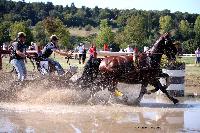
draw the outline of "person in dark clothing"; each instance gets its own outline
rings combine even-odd
[[[58,41],[58,37],[56,35],[53,35],[50,37],[50,41],[52,42],[50,42],[43,48],[42,53],[42,57],[43,59],[48,61],[50,63],[55,66],[56,72],[57,70],[58,75],[62,75],[66,73],[65,72],[63,68],[62,67],[59,62],[52,60],[54,59],[49,58],[53,52],[53,51],[57,53],[62,54],[58,49],[57,45]]]
[[[119,46],[115,43],[111,43],[109,47],[111,52],[119,52],[120,50]]]
[[[12,46],[13,47],[11,53],[11,60],[10,58],[11,62],[10,63],[12,64],[16,71],[18,76],[18,81],[25,81],[23,80],[27,77],[26,76],[27,71],[25,66],[26,50],[26,44],[25,46],[26,34],[24,32],[20,32],[17,34],[17,38],[16,42],[13,43]]]
[[[86,49],[84,45],[82,45],[83,50],[82,57],[82,64],[85,64],[86,56]]]

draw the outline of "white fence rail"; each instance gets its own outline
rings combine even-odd
[[[133,54],[133,52],[117,52],[103,51],[97,51],[97,56],[117,56],[126,55]],[[179,57],[195,57],[195,54],[184,54]],[[81,53],[75,52],[71,54],[73,54],[74,55],[79,54]]]
[[[195,57],[195,54],[184,54],[180,57]]]

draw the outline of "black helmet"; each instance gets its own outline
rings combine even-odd
[[[18,38],[22,37],[26,37],[26,34],[23,32],[19,32],[17,35]]]
[[[56,35],[52,35],[50,38],[51,42],[53,39],[54,41],[59,40],[57,36]]]

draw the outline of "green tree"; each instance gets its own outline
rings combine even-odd
[[[45,31],[46,31],[48,36],[52,36],[50,35],[55,34],[59,37],[60,40],[59,41],[61,47],[65,47],[65,48],[67,47],[68,49],[70,35],[69,31],[65,28],[61,20],[60,19],[50,18],[50,17],[48,18],[43,21],[44,28],[45,26]]]
[[[10,23],[8,22],[3,22],[0,26],[0,45],[1,45],[5,42],[9,42],[11,40],[9,35],[9,31]]]
[[[166,32],[170,32],[168,31],[172,30],[172,26],[173,24],[171,16],[167,16],[169,15],[165,16],[161,16],[159,21],[160,25],[160,33],[162,34]]]
[[[136,45],[137,47],[141,47],[143,46],[140,44],[145,44],[147,40],[147,22],[145,18],[146,17],[140,16],[142,15],[136,15],[138,16],[133,16],[130,18],[129,18],[126,26],[124,30],[124,35],[125,39],[124,41],[128,44]]]
[[[45,27],[44,29],[43,22],[41,21],[39,21],[34,28],[33,31],[34,38],[35,40],[38,44],[43,46],[47,44],[45,43],[49,42],[47,41],[48,39],[46,38],[48,38],[45,32]]]
[[[15,23],[11,25],[10,34],[12,40],[15,40],[17,36],[18,31],[19,32],[24,32],[26,35],[26,44],[29,45],[30,45],[30,44],[33,40],[33,35],[31,31],[26,24],[28,23],[25,22],[15,22]]]
[[[199,40],[200,36],[200,16],[198,16],[195,22],[194,29],[196,36],[196,40],[198,38]]]
[[[114,38],[114,34],[111,30],[111,27],[108,26],[108,24],[107,20],[102,20],[100,24],[100,30],[98,35],[96,39],[96,43],[97,47],[98,47],[102,48],[105,43],[109,44],[113,42]]]
[[[184,40],[188,37],[190,30],[189,24],[187,20],[181,20],[179,24],[179,31],[181,34]]]

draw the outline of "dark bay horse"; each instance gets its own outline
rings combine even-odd
[[[102,88],[108,87],[108,90],[118,95],[124,95],[116,89],[118,82],[126,83],[131,84],[142,84],[141,89],[139,96],[136,100],[136,104],[140,102],[144,94],[149,94],[158,91],[159,89],[175,104],[179,102],[178,100],[168,94],[167,89],[167,85],[163,87],[159,80],[160,77],[164,77],[167,80],[170,76],[164,73],[163,73],[160,67],[161,59],[162,55],[165,54],[170,62],[171,61],[176,59],[175,55],[177,52],[176,48],[172,42],[170,38],[169,34],[163,34],[156,42],[147,52],[141,53],[139,55],[123,56],[113,56],[107,57],[103,59],[94,59],[89,60],[85,67],[82,75],[78,82],[82,81],[83,85],[94,85],[93,82],[98,86],[105,86]],[[148,92],[146,88],[148,84],[149,84],[155,87],[155,89],[149,91]],[[134,61],[133,57],[137,56],[135,60]]]

